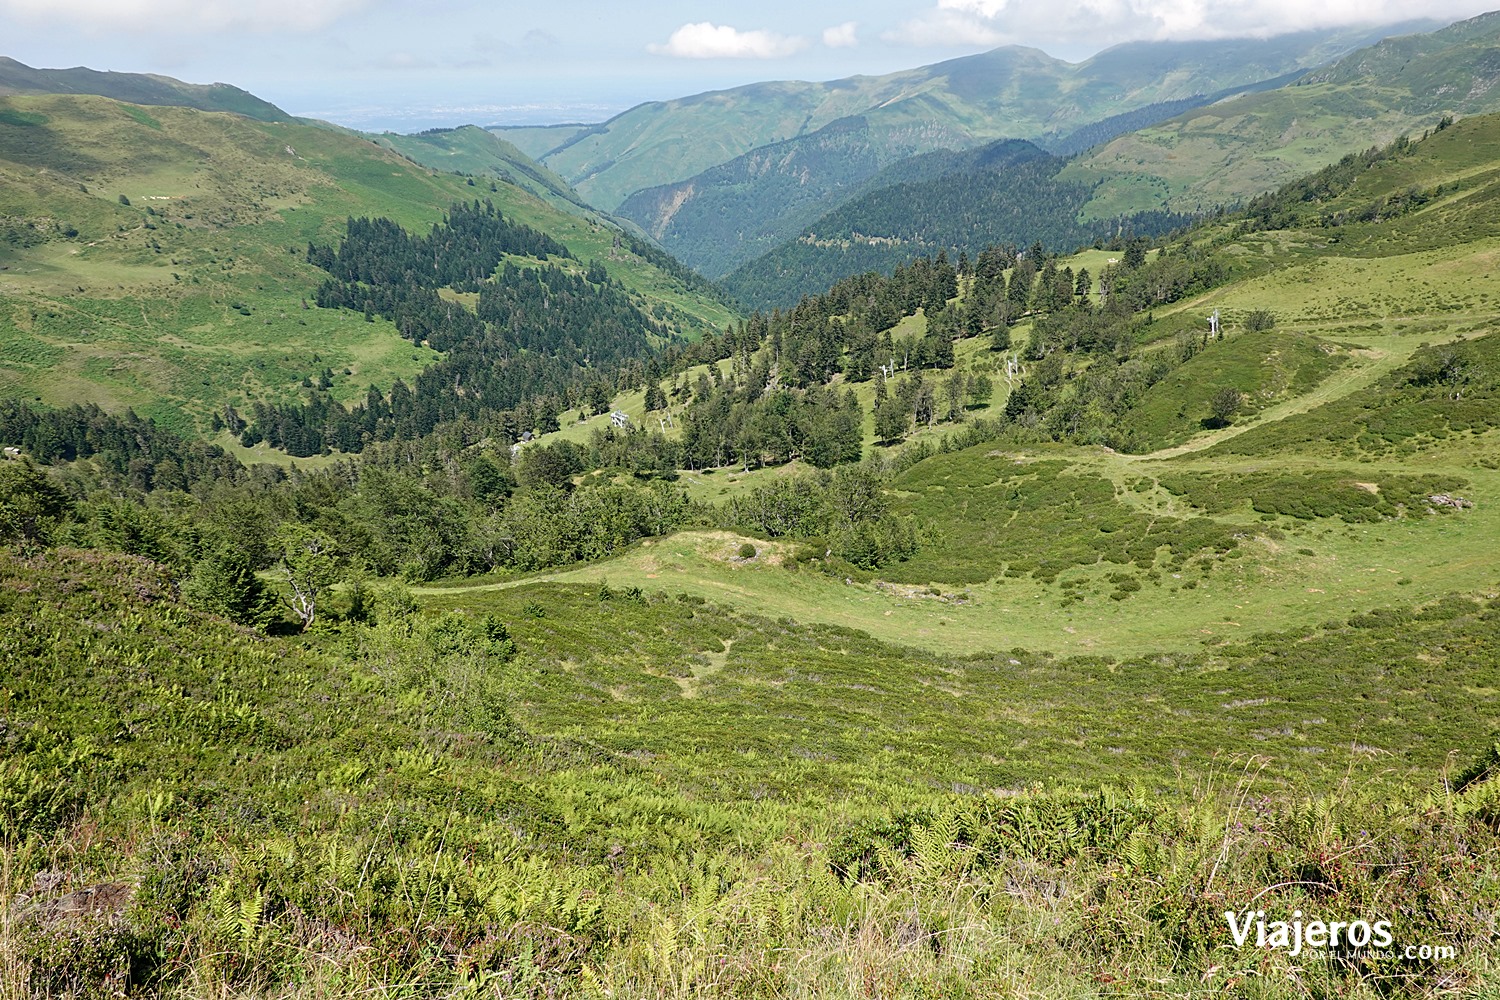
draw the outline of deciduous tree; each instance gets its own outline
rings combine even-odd
[[[278,567],[289,589],[287,601],[305,630],[315,623],[320,600],[337,578],[340,563],[333,540],[317,530],[291,521],[281,527],[275,539],[280,555]]]

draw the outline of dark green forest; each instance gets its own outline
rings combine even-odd
[[[910,158],[884,170],[865,186],[869,192],[848,201],[810,225],[800,236],[728,275],[722,284],[745,303],[764,308],[785,306],[848,275],[873,270],[888,272],[901,262],[919,255],[976,253],[985,246],[1039,244],[1062,252],[1126,235],[1157,236],[1191,223],[1191,217],[1169,212],[1140,213],[1127,218],[1081,222],[1077,218],[1094,191],[1090,185],[1060,182],[1055,177],[1068,161],[1021,140],[1003,140],[975,150],[959,153],[941,151]]]
[[[256,404],[248,417],[227,410],[220,420],[248,446],[263,442],[299,457],[335,450],[358,454],[368,443],[420,437],[459,420],[511,441],[527,430],[556,430],[559,414],[607,383],[612,396],[617,375],[636,372],[668,342],[665,331],[597,262],[586,269],[562,267],[572,256],[548,236],[507,220],[491,206],[476,204],[455,206],[428,236],[414,236],[387,219],[351,219],[339,248],[310,244],[307,258],[330,273],[313,297],[320,308],[347,309],[391,320],[405,337],[444,353],[444,358],[421,373],[410,386],[398,380],[387,395],[372,391],[364,402],[345,408],[326,394],[327,385],[310,386],[307,401],[299,405]]]

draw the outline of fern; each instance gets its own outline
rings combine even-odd
[[[1487,781],[1500,771],[1500,741],[1491,745],[1466,766],[1452,781],[1452,788],[1455,793],[1463,793],[1473,785]]]

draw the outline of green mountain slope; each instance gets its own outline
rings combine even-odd
[[[865,115],[836,121],[808,135],[762,146],[684,181],[635,192],[620,205],[618,214],[637,223],[681,259],[713,279],[795,236],[803,227],[858,190],[892,159],[928,150],[929,130],[922,126],[873,129]]]
[[[815,132],[763,146],[685,180],[636,192],[620,204],[618,214],[641,225],[673,254],[715,279],[788,241],[820,216],[884,186],[966,170],[963,154],[931,149],[930,128],[920,124],[888,130],[862,115],[834,122]],[[1158,102],[1087,124],[1066,135],[1050,135],[1037,141],[1051,153],[1067,156],[1214,101],[1223,95],[1208,95]],[[828,281],[808,283],[795,294],[825,286],[838,275],[825,269],[817,272]],[[951,244],[954,239],[933,231],[930,239],[937,245]],[[1284,79],[1255,84],[1255,89],[1271,89]]]
[[[559,147],[581,131],[596,126],[580,123],[533,126],[516,126],[496,125],[490,129],[528,156],[539,160],[549,152]]]
[[[539,158],[599,207],[612,211],[634,192],[686,179],[755,148],[814,132],[841,118],[864,115],[878,134],[902,136],[901,128],[923,127],[928,149],[959,148],[1002,137],[1031,138],[1065,134],[1091,122],[1148,104],[1223,91],[1322,63],[1382,35],[1368,30],[1296,33],[1262,41],[1132,43],[1109,50],[1079,64],[1065,63],[1037,50],[1011,47],[878,77],[855,77],[823,83],[771,82],[642,105],[601,124],[574,130]]]
[[[496,177],[572,214],[592,211],[581,197],[563,180],[499,134],[473,125],[450,129],[435,129],[408,135],[387,132],[368,136],[372,141],[424,165],[448,172]]]
[[[1058,177],[1066,162],[1023,140],[1003,140],[977,149],[956,153],[942,151],[911,157],[882,170],[839,206],[809,224],[798,236],[727,274],[722,284],[742,301],[754,307],[785,307],[845,277],[873,270],[889,273],[904,260],[945,251],[954,259],[962,252],[974,256],[990,245],[1029,246],[1038,242],[1055,251],[1065,251],[1125,232],[1152,235],[1189,223],[1189,217],[1166,212],[1140,213],[1127,218],[1080,221],[1080,213],[1095,192],[1090,184]]]
[[[1471,114],[1500,109],[1500,56],[1495,48],[1500,37],[1500,13],[1490,13],[1426,34],[1387,39],[1304,76],[1291,85],[1273,91],[1232,98],[1120,138],[1080,158],[1064,175],[1070,179],[1105,182],[1085,212],[1094,217],[1165,206],[1190,210],[1231,203],[1278,186],[1351,152],[1383,144],[1400,135],[1430,129],[1444,113]]]
[[[586,203],[565,181],[500,136],[474,125],[450,129],[435,129],[411,135],[392,133],[368,134],[364,137],[425,167],[489,179],[526,192],[561,211],[584,220],[594,233],[602,228],[622,232],[622,245],[630,251],[622,257],[639,256],[675,283],[676,293],[688,292],[710,301],[720,301],[724,296],[703,277],[654,245],[645,232],[630,219],[603,213]],[[657,296],[667,293],[667,286],[653,281]]]
[[[514,184],[478,182],[422,167],[353,133],[304,123],[272,123],[172,106],[146,109],[97,96],[17,96],[0,101],[0,251],[0,392],[58,403],[87,400],[118,408],[132,406],[183,429],[204,429],[209,414],[232,402],[297,400],[326,371],[336,400],[361,399],[371,383],[386,388],[398,377],[410,378],[438,356],[402,338],[392,324],[308,305],[325,274],[305,259],[308,243],[338,244],[348,217],[383,216],[420,233],[456,201],[490,198],[508,217],[552,234],[578,258],[579,269],[596,259],[670,330],[688,337],[726,324],[734,314],[652,247],[633,252],[630,239],[602,221],[566,213]]]
[[[221,83],[206,85],[189,84],[166,76],[98,71],[82,67],[67,69],[35,69],[8,57],[0,56],[0,96],[32,94],[78,94],[102,96],[129,103],[153,106],[177,106],[237,114],[263,121],[284,122],[293,120],[286,112],[242,89]]]

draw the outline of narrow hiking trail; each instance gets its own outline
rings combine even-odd
[[[1138,455],[1120,454],[1121,459],[1129,463],[1162,460],[1203,451],[1247,432],[1312,410],[1322,405],[1336,401],[1373,384],[1385,375],[1407,363],[1420,345],[1453,342],[1459,335],[1453,334],[1446,337],[1426,337],[1419,339],[1411,336],[1391,335],[1366,339],[1377,346],[1363,346],[1350,351],[1351,361],[1309,392],[1275,404],[1242,421],[1238,421],[1224,428],[1202,433],[1181,444]]]

